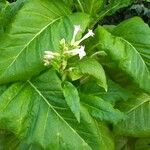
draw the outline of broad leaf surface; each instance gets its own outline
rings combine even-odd
[[[63,93],[66,101],[71,110],[74,114],[78,121],[80,122],[80,100],[78,92],[75,86],[69,82],[65,81],[63,84]]]
[[[37,75],[40,71],[44,69],[43,62],[43,54],[45,50],[55,51],[59,51],[59,42],[62,38],[66,38],[66,41],[71,40],[73,31],[73,24],[80,24],[83,31],[86,27],[89,21],[89,17],[84,14],[76,14],[70,15],[70,10],[59,0],[51,0],[53,1],[45,0],[26,0],[22,8],[18,11],[13,21],[7,28],[4,37],[0,39],[0,53],[1,51],[0,60],[0,83],[4,83],[14,81],[30,79],[33,75]],[[84,17],[84,22],[82,21]]]
[[[90,48],[91,50],[95,48],[97,48],[100,50],[102,49],[107,53],[111,60],[112,60],[117,64],[115,65],[125,73],[129,75],[133,80],[133,81],[139,85],[139,87],[150,93],[150,73],[148,68],[144,60],[140,54],[137,50],[131,43],[124,39],[120,37],[113,36],[102,27],[98,27],[98,28],[96,31],[96,36],[91,45],[92,48]]]
[[[128,101],[128,104],[127,102],[121,103],[119,105],[119,109],[127,114],[127,118],[123,121],[119,123],[118,124],[115,128],[115,131],[119,134],[127,136],[142,137],[149,137],[150,133],[150,106],[150,96],[146,94],[139,94],[139,96],[133,98]]]
[[[81,106],[81,114],[80,125],[76,120],[74,116],[71,112],[64,99],[62,92],[61,82],[54,71],[51,70],[43,74],[33,81],[29,81],[25,83],[16,83],[11,86],[1,95],[0,100],[0,128],[5,129],[15,134],[19,139],[24,141],[25,144],[27,144],[28,148],[33,149],[36,147],[38,149],[49,149],[53,146],[53,149],[88,149],[92,149],[99,150],[100,148],[105,149],[109,148],[113,150],[113,142],[107,127],[97,122],[93,119],[91,117],[85,108],[86,107]]]
[[[149,71],[150,69],[150,29],[148,25],[144,23],[145,22],[141,19],[137,17],[130,19],[123,22],[113,29],[112,33],[115,35],[123,37],[125,39],[131,43],[137,50],[143,58],[145,62],[148,67]]]

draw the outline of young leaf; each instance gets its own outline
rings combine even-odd
[[[40,72],[45,69],[43,65],[43,55],[44,51],[48,50],[53,51],[59,51],[59,43],[62,38],[64,38],[68,41],[72,40],[73,28],[73,24],[80,24],[82,29],[84,31],[89,22],[90,19],[88,15],[80,13],[77,13],[72,15],[69,9],[59,0],[51,0],[53,1],[45,0],[34,0],[30,1],[25,1],[23,6],[16,15],[12,22],[9,25],[6,30],[4,38],[0,38],[0,53],[1,51],[0,60],[0,84],[3,83],[15,81],[22,80],[30,79],[33,75],[37,75]],[[84,22],[82,21],[84,17]]]
[[[85,106],[93,117],[94,117],[101,120],[102,121],[107,121],[115,124],[119,121],[123,119],[124,119],[125,115],[117,109],[114,109],[112,105],[108,102],[104,100],[97,96],[93,96],[88,94],[87,95],[83,94],[85,95],[82,94],[81,96],[81,100],[82,104],[86,105]]]
[[[129,103],[123,102],[119,104],[119,109],[124,112],[125,112],[127,116],[125,120],[118,123],[115,128],[116,133],[122,135],[128,136],[141,137],[149,137],[150,133],[150,106],[150,96],[146,94],[142,94],[138,95],[140,96],[134,97],[127,102]]]
[[[78,121],[79,123],[80,121],[80,100],[78,92],[75,86],[69,82],[67,82],[67,81],[63,83],[63,93],[66,101],[71,110],[74,114],[76,118]]]
[[[57,75],[53,70],[50,70],[32,81],[30,81],[23,83],[16,83],[9,87],[0,97],[0,127],[15,134],[19,140],[36,149],[51,149],[52,146],[54,150],[55,149],[87,149],[87,150],[103,148],[104,146],[107,147],[107,141],[112,141],[108,132],[104,129],[100,129],[97,127],[98,125],[95,120],[91,117],[86,109],[82,105],[80,108],[80,114],[81,116],[80,121],[80,125],[76,120],[67,105],[64,99],[62,91],[61,82]]]
[[[136,49],[131,43],[120,37],[116,37],[112,35],[108,32],[102,27],[98,27],[97,31],[96,29],[96,34],[95,39],[92,44],[93,44],[93,48],[96,47],[100,49],[103,49],[116,64],[117,64],[118,68],[119,68],[133,78],[134,82],[138,84],[140,88],[141,88],[150,93],[150,73],[148,68],[145,62],[138,51]],[[97,39],[97,43],[96,41]]]
[[[95,59],[89,58],[85,58],[87,59],[83,59],[78,62],[74,64],[73,65],[73,69],[72,74],[78,74],[89,75],[95,78],[96,80],[97,78],[98,85],[102,87],[107,91],[107,83],[105,73],[103,68],[100,63],[98,63]]]

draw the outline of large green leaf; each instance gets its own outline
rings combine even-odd
[[[88,94],[84,94],[84,96],[82,93],[81,97],[82,105],[83,103],[88,110],[92,116],[102,121],[105,121],[110,122],[115,124],[119,121],[123,119],[125,117],[124,114],[117,109],[114,109],[112,105],[108,102],[104,100],[99,97]]]
[[[109,131],[106,126],[101,123],[96,122],[89,114],[85,108],[81,104],[81,116],[80,123],[77,122],[74,116],[71,112],[64,99],[62,92],[61,81],[53,70],[49,70],[49,71],[43,74],[33,81],[28,81],[25,83],[16,83],[11,86],[1,95],[0,100],[0,128],[7,130],[15,134],[18,139],[23,140],[23,144],[27,145],[27,150],[30,146],[30,149],[51,149],[53,146],[53,149],[76,149],[80,150],[87,149],[93,149],[98,150],[100,149],[107,150],[108,148],[113,150],[114,148],[113,142],[111,137]]]
[[[115,35],[120,36],[127,40],[128,41],[133,45],[143,58],[145,62],[149,69],[150,71],[150,29],[148,25],[144,23],[144,22],[141,18],[137,17],[134,17],[134,18],[127,20],[123,22],[114,28],[112,32]]]
[[[73,31],[73,24],[80,24],[83,30],[85,29],[89,21],[89,16],[82,14],[76,14],[70,15],[70,10],[63,4],[61,0],[51,0],[53,1],[45,0],[26,0],[22,8],[17,13],[11,24],[7,28],[5,34],[0,40],[0,83],[10,82],[12,81],[29,79],[30,77],[39,73],[40,71],[45,69],[43,65],[43,53],[45,50],[58,51],[59,49],[59,42],[62,38],[66,38],[66,41],[71,40]]]
[[[79,122],[80,122],[80,100],[78,92],[75,86],[69,82],[65,81],[63,84],[63,93],[66,101],[68,105],[72,111]]]
[[[127,114],[127,118],[123,121],[119,123],[118,124],[115,128],[116,133],[117,133],[121,135],[129,136],[140,137],[149,137],[150,135],[150,106],[150,96],[146,94],[139,94],[139,96],[133,98],[128,101],[128,102],[129,103],[125,102],[119,104],[119,109]]]
[[[103,49],[108,55],[116,64],[116,66],[133,79],[133,81],[139,85],[139,87],[150,93],[150,73],[148,68],[145,62],[138,51],[137,50],[130,42],[120,37],[113,36],[102,27],[98,27],[96,31],[96,35],[94,40],[92,41],[91,42],[91,50],[94,48],[98,48],[99,50]]]

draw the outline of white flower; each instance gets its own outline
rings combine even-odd
[[[60,55],[59,53],[55,53],[50,51],[46,51],[43,53],[45,53],[43,57],[44,58],[43,62],[44,60],[44,64],[45,66],[49,65],[51,60]]]
[[[74,25],[74,30],[73,37],[71,41],[71,45],[74,46],[79,46],[80,43],[91,36],[93,37],[94,35],[93,31],[89,29],[87,34],[84,35],[83,38],[82,37],[79,41],[75,41],[76,37],[78,32],[82,30],[81,29],[80,25]]]
[[[56,52],[48,51],[43,52],[45,53],[45,55],[55,56],[59,56],[60,54]]]
[[[83,41],[91,36],[92,36],[93,38],[94,34],[92,30],[88,30],[88,33],[83,36],[80,40],[75,42],[75,45],[78,45]]]
[[[71,41],[71,45],[73,45],[75,43],[75,39],[78,32],[82,30],[81,29],[80,25],[74,25],[74,30],[73,37]]]
[[[80,60],[81,59],[85,56],[86,56],[86,52],[84,51],[85,47],[86,46],[81,46],[78,52],[79,56]]]
[[[78,55],[79,55],[79,58],[82,59],[85,55],[86,57],[86,54],[84,50],[86,48],[83,46],[79,46],[81,47],[71,50],[64,52],[73,56]]]

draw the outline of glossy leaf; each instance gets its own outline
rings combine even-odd
[[[69,82],[68,83],[67,81],[63,83],[63,93],[66,101],[71,110],[74,114],[78,121],[79,123],[80,121],[80,100],[78,92],[75,86]]]

